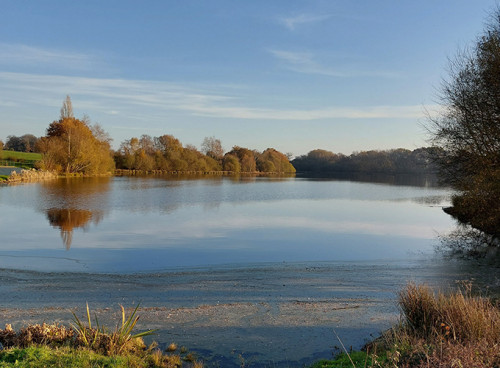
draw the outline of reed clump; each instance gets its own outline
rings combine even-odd
[[[131,314],[127,318],[124,307],[120,305],[122,318],[121,323],[112,331],[108,331],[107,328],[99,324],[97,317],[93,328],[88,303],[86,306],[86,317],[88,325],[78,318],[73,311],[74,323],[73,328],[76,334],[76,344],[80,345],[102,354],[108,355],[112,355],[124,353],[133,353],[144,350],[146,346],[143,341],[142,337],[149,336],[155,333],[154,329],[134,334],[132,332],[136,325],[139,319],[137,312],[139,305],[137,305]]]
[[[386,333],[383,340],[390,364],[397,367],[500,367],[500,307],[487,298],[473,295],[471,283],[463,283],[457,292],[447,294],[432,291],[428,286],[410,283],[399,294],[399,303],[402,313],[402,318],[399,325]]]
[[[401,318],[399,323],[376,340],[366,345],[363,352],[349,352],[345,349],[335,360],[318,362],[310,368],[335,368],[339,367],[368,368],[432,368],[436,367],[463,368],[500,368],[500,304],[484,297],[474,295],[471,282],[460,283],[459,289],[451,293],[435,292],[428,286],[410,283],[400,291],[398,301],[401,312]]]
[[[447,295],[440,292],[435,293],[427,286],[423,285],[409,284],[399,293],[399,304],[403,313],[405,326],[414,336],[426,338],[445,337],[454,341],[467,342],[478,340],[485,340],[492,344],[500,342],[500,312],[498,305],[494,305],[490,299],[472,295],[472,283],[463,283],[459,290],[454,293]]]

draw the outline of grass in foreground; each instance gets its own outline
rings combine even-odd
[[[175,353],[177,346],[173,344],[168,348],[168,353],[164,353],[158,349],[156,342],[147,347],[141,337],[150,335],[155,331],[151,330],[134,334],[132,332],[139,318],[136,314],[139,306],[134,309],[128,318],[125,313],[125,309],[121,306],[122,316],[121,322],[112,332],[100,325],[96,317],[94,327],[92,326],[90,312],[87,304],[87,325],[73,313],[75,326],[71,327],[55,324],[31,325],[22,329],[16,333],[10,325],[6,325],[5,329],[0,331],[0,342],[5,349],[0,351],[0,367],[138,367],[160,367],[164,368],[185,367],[201,368],[203,365],[195,359],[194,355],[182,350],[179,355]]]
[[[379,357],[369,353],[362,351],[357,351],[348,354],[344,353],[339,354],[334,360],[322,360],[315,363],[309,368],[336,368],[361,367],[379,367],[383,364],[387,364],[387,359],[385,355]]]
[[[343,353],[334,360],[317,362],[312,368],[361,367],[421,368],[438,367],[485,368],[500,367],[500,308],[488,299],[471,295],[471,284],[466,284],[458,291],[452,294],[435,293],[427,286],[409,284],[399,294],[399,303],[402,314],[402,319],[399,325],[388,331],[379,339],[367,346],[365,352]]]
[[[400,292],[399,300],[402,316],[400,324],[366,347],[366,351],[341,354],[334,360],[316,362],[311,368],[367,368],[371,367],[388,368],[470,367],[481,368],[500,367],[500,308],[488,299],[473,296],[469,284],[452,294],[435,293],[427,286],[410,284]],[[87,326],[74,315],[76,326],[72,328],[56,325],[31,325],[16,333],[7,325],[5,329],[0,331],[0,342],[8,348],[0,352],[0,367],[166,367],[203,367],[189,354],[164,353],[156,348],[156,344],[146,347],[141,337],[150,332],[131,335],[137,320],[137,307],[127,319],[123,308],[121,324],[111,333],[96,322],[96,328],[92,327],[87,307]],[[172,351],[178,347],[172,344],[167,350]]]
[[[0,352],[0,367],[64,367],[134,367],[155,366],[157,365],[150,365],[148,361],[140,357],[132,355],[122,356],[106,356],[88,350],[80,349],[74,349],[69,347],[53,348],[46,346],[33,346],[25,348],[12,348]],[[174,361],[171,367],[177,367]]]
[[[129,354],[131,353],[110,356],[94,352],[94,351],[82,348],[76,348],[68,346],[57,347],[53,347],[45,345],[33,345],[24,348],[14,347],[5,349],[0,352],[0,367],[4,368],[11,367],[30,367],[35,368],[50,367],[54,367],[111,368],[179,368],[183,367],[202,368],[203,364],[194,360],[190,355],[166,354],[157,349],[149,349],[140,354]]]

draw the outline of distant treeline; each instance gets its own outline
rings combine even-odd
[[[273,148],[269,148],[262,152],[245,148],[234,146],[231,151],[225,153],[219,140],[213,137],[208,137],[203,140],[201,153],[195,146],[189,145],[184,147],[178,139],[171,135],[164,135],[157,137],[152,137],[148,135],[143,135],[139,138],[132,138],[123,142],[118,150],[114,154],[116,169],[123,169],[149,171],[157,171],[180,172],[191,171],[202,172],[225,171],[236,173],[242,172],[249,173],[259,172],[274,173],[294,173],[295,169],[290,163],[288,157]]]
[[[241,147],[235,145],[230,152],[225,153],[220,141],[212,136],[204,139],[200,151],[193,145],[184,146],[178,139],[171,135],[164,135],[157,137],[143,135],[139,138],[134,137],[121,143],[120,148],[116,151],[112,151],[109,145],[110,139],[105,132],[95,130],[100,128],[90,126],[88,122],[70,117],[62,118],[52,123],[47,130],[47,136],[38,138],[31,134],[19,136],[9,135],[5,145],[0,140],[0,149],[21,152],[39,152],[44,154],[39,166],[44,169],[60,171],[92,173],[106,171],[112,168],[107,157],[111,155],[114,159],[114,167],[118,169],[135,170],[146,172],[151,171],[186,172],[204,172],[223,171],[252,173],[256,172],[275,173],[295,173],[295,168],[289,163],[289,157],[270,147],[262,152]],[[97,156],[106,157],[107,163],[102,169],[95,161]],[[95,142],[104,146],[103,151],[95,147]],[[71,131],[71,136],[67,133]]]
[[[117,169],[136,170],[146,172],[152,171],[171,172],[209,172],[220,171],[254,173],[260,172],[271,173],[295,173],[295,168],[291,165],[287,156],[272,148],[268,148],[263,152],[235,146],[229,152],[225,153],[220,141],[214,137],[208,137],[203,140],[201,153],[195,146],[189,145],[184,147],[178,139],[171,135],[164,135],[157,137],[143,135],[139,138],[133,138],[123,141],[116,152],[111,149],[111,137],[97,124],[91,125],[88,116],[78,119],[74,117],[71,99],[68,95],[62,105],[59,119],[49,124],[45,136],[38,138],[30,134],[26,134],[20,137],[9,135],[5,144],[0,140],[0,150],[4,149],[23,152],[37,152],[42,154],[41,159],[35,164],[38,168],[50,171],[91,175],[110,173]]]
[[[357,152],[350,155],[336,154],[330,151],[319,149],[311,151],[308,154],[297,157],[291,162],[297,171],[306,173],[333,172],[341,173],[352,172],[399,174],[423,174],[434,173],[438,170],[435,164],[435,158],[440,156],[441,150],[438,148],[428,147],[430,148],[419,148],[412,151],[403,148],[382,151],[376,150]]]
[[[0,140],[0,149],[22,152],[38,152],[45,154],[41,168],[73,172],[78,171],[78,166],[70,165],[82,158],[87,172],[95,166],[89,159],[101,150],[101,156],[112,156],[116,169],[146,171],[185,172],[204,172],[225,171],[237,173],[241,172],[290,173],[297,171],[303,173],[341,173],[428,174],[437,172],[436,158],[441,157],[443,153],[442,149],[433,147],[418,148],[412,151],[407,149],[375,150],[356,152],[346,155],[321,149],[315,149],[290,161],[290,154],[286,155],[270,147],[262,152],[237,146],[233,147],[229,152],[225,152],[219,140],[213,137],[205,138],[199,151],[193,144],[184,146],[178,139],[171,135],[155,137],[144,135],[123,141],[117,151],[112,151],[109,147],[110,138],[103,132],[96,134],[95,128],[80,120],[72,118],[53,122],[49,127],[47,137],[38,138],[31,134],[20,136],[8,136],[5,146]],[[89,152],[88,148],[96,145],[85,142],[79,150],[77,143],[83,143],[82,139],[73,137],[71,151],[78,150],[71,161],[66,154],[68,143],[58,137],[57,149],[54,141],[50,150],[47,146],[47,138],[55,141],[53,134],[54,127],[63,126],[70,123],[83,129],[71,129],[74,137],[78,130],[85,130],[92,139],[97,136],[103,149],[97,150],[94,146]],[[106,163],[105,170],[111,169],[113,165]],[[53,160],[57,152],[61,159]],[[107,139],[100,139],[103,135]],[[97,172],[103,171],[97,168]]]
[[[42,154],[41,160],[37,162],[37,167],[50,171],[70,173],[81,173],[91,175],[111,172],[115,169],[135,170],[145,172],[153,171],[170,172],[215,172],[223,171],[235,173],[293,173],[297,171],[307,173],[380,173],[384,174],[409,173],[432,173],[436,171],[436,158],[444,156],[441,148],[420,148],[412,151],[405,149],[396,149],[384,151],[365,151],[352,154],[348,156],[321,149],[317,149],[296,158],[290,163],[291,154],[284,154],[270,147],[262,152],[256,150],[235,146],[228,152],[224,151],[220,140],[213,137],[206,137],[202,143],[200,151],[193,145],[184,145],[175,137],[167,134],[156,137],[144,135],[123,141],[116,152],[111,149],[111,137],[97,124],[91,125],[88,117],[78,119],[74,117],[71,100],[68,95],[62,106],[59,119],[50,123],[45,136],[38,138],[31,134],[26,134],[20,137],[9,135],[5,144],[0,140],[0,149],[27,152],[37,152]]]

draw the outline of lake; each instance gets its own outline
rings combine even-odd
[[[70,321],[69,307],[81,312],[87,300],[103,321],[116,321],[118,303],[131,307],[141,302],[141,328],[159,328],[157,339],[162,347],[173,341],[187,346],[206,359],[206,366],[239,366],[242,359],[252,366],[290,366],[308,364],[319,358],[328,358],[338,343],[333,330],[339,334],[345,344],[358,347],[397,320],[396,293],[408,280],[421,281],[437,286],[453,285],[454,281],[474,277],[495,286],[499,278],[481,279],[481,275],[491,275],[491,269],[470,261],[447,259],[435,251],[439,235],[447,235],[456,225],[441,209],[449,204],[451,192],[424,178],[404,178],[349,180],[290,177],[218,177],[128,177],[63,179],[49,182],[0,187],[0,296],[0,323],[13,323],[17,329],[27,322]]]
[[[278,262],[382,260],[408,259],[416,254],[432,252],[436,234],[448,231],[454,223],[440,209],[449,203],[449,190],[427,186],[408,186],[319,179],[247,177],[217,177],[202,179],[179,179],[118,177],[71,179],[36,184],[4,187],[0,192],[0,210],[3,214],[0,229],[2,236],[0,267],[12,267],[33,270],[57,272],[63,271],[112,273],[150,272],[168,269],[247,263]],[[37,262],[27,262],[28,257],[36,257]]]

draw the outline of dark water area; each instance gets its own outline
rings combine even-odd
[[[321,173],[305,172],[303,173],[297,173],[295,177],[313,180],[326,180],[349,181],[369,183],[378,183],[386,185],[408,186],[421,187],[431,187],[438,188],[444,186],[440,181],[437,175],[431,174],[422,174],[418,175],[414,174],[398,174],[378,173],[356,172],[325,172]]]
[[[67,179],[42,183],[0,187],[0,194],[0,323],[12,323],[16,329],[30,322],[53,321],[67,323],[71,320],[70,308],[82,314],[86,301],[103,322],[113,326],[117,320],[119,303],[131,308],[141,302],[141,329],[158,328],[156,339],[162,347],[172,342],[189,347],[206,360],[206,366],[238,367],[243,359],[251,366],[301,366],[332,355],[337,344],[334,329],[346,345],[357,348],[396,322],[399,314],[396,302],[397,292],[409,281],[424,282],[439,288],[456,287],[456,281],[474,279],[475,284],[493,294],[500,290],[500,265],[495,261],[454,259],[436,251],[440,237],[452,232],[456,225],[441,209],[449,204],[451,192],[426,178],[392,178],[387,182],[332,178],[224,177],[132,177]]]

